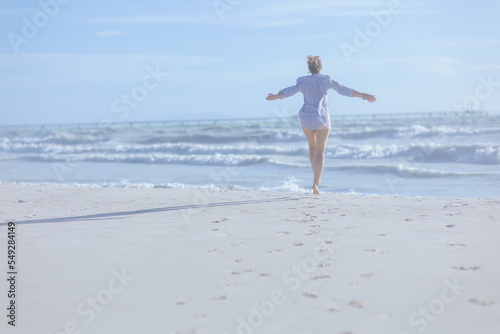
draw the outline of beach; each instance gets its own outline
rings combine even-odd
[[[326,193],[316,197],[310,193],[206,189],[116,188],[2,184],[0,240],[5,276],[7,272],[8,221],[15,223],[16,257],[15,298],[8,298],[9,282],[5,278],[0,285],[3,320],[0,326],[1,333],[164,333],[188,334],[279,333],[390,334],[437,333],[490,334],[500,332],[500,299],[498,255],[500,251],[500,201],[496,199],[470,199],[376,196]],[[8,305],[15,299],[15,327],[8,324]]]

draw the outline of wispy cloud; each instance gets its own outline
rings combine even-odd
[[[91,24],[98,23],[107,23],[112,24],[125,23],[146,24],[202,24],[207,23],[214,18],[208,15],[204,14],[194,14],[190,15],[143,15],[139,16],[119,17],[91,18],[78,20],[87,23]]]
[[[349,70],[364,71],[376,70],[378,65],[403,65],[414,71],[417,69],[424,71],[452,77],[458,74],[460,72],[454,67],[461,62],[460,60],[449,57],[400,57],[398,58],[363,59],[357,60],[354,68]],[[337,61],[342,62],[342,58]]]
[[[467,69],[474,70],[491,70],[495,71],[496,70],[500,70],[500,64],[484,64],[480,65],[474,65],[467,68]]]
[[[21,57],[14,54],[0,54],[0,70],[18,68],[29,69],[44,69],[50,64],[56,65],[64,71],[68,69],[63,66],[73,67],[77,64],[86,64],[90,66],[96,64],[108,66],[111,64],[115,67],[119,67],[122,63],[126,68],[132,65],[140,68],[145,64],[160,64],[166,67],[174,68],[179,70],[199,66],[204,66],[224,61],[224,59],[213,58],[209,57],[171,54],[163,54],[159,55],[153,54],[84,54],[62,53],[34,53],[30,54],[25,54]]]
[[[33,14],[37,9],[35,8],[0,8],[0,16],[21,16]]]
[[[370,15],[374,10],[382,7],[373,1],[351,0],[332,1],[316,0],[314,1],[282,1],[274,2],[264,1],[244,2],[224,12],[224,20],[220,20],[216,9],[212,7],[210,11],[177,14],[173,13],[162,15],[143,15],[120,17],[84,18],[77,20],[85,23],[92,24],[168,24],[221,25],[247,27],[275,27],[301,25],[327,18],[365,16]]]
[[[432,45],[434,46],[455,47],[496,47],[500,46],[500,38],[456,38],[452,39],[448,39]]]
[[[111,30],[107,30],[105,31],[101,31],[96,33],[95,36],[100,37],[112,37],[122,35],[125,33],[123,31]]]
[[[189,45],[196,46],[219,45],[235,44],[246,43],[261,43],[276,42],[276,38],[268,37],[270,38],[263,37],[258,38],[235,38],[215,40],[198,41],[198,42],[189,43]],[[330,40],[334,38],[348,36],[348,34],[338,34],[335,33],[331,34],[313,34],[298,36],[293,36],[284,38],[280,38],[280,42],[305,42],[317,40]]]
[[[250,3],[245,3],[234,9],[234,11],[226,15],[227,19],[223,22],[228,25],[247,27],[277,27],[299,25],[315,22],[328,18],[362,16],[370,15],[370,11],[376,8],[373,1],[348,0],[332,1],[319,0],[311,1],[301,1],[257,1]]]

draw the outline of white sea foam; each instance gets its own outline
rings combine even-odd
[[[227,124],[173,127],[126,127],[36,130],[12,130],[0,132],[0,181],[21,182],[25,180],[36,182],[57,182],[104,186],[198,188],[206,187],[274,191],[309,191],[299,179],[311,177],[308,146],[299,124]],[[357,178],[368,182],[385,175],[394,175],[399,179],[432,182],[443,180],[453,195],[453,182],[460,188],[466,178],[482,180],[481,186],[495,192],[491,185],[498,183],[500,173],[494,168],[500,164],[500,116],[462,118],[370,120],[334,120],[326,152],[325,173],[348,175],[356,174]],[[226,185],[215,185],[209,175],[215,168],[241,168],[239,176],[231,175],[231,182]],[[196,181],[184,182],[184,171],[199,175]],[[338,188],[346,191],[353,187],[339,179]],[[117,178],[115,174],[136,176],[132,182],[126,177]],[[145,175],[145,165],[156,174]],[[59,169],[55,176],[53,167],[55,163]]]
[[[234,144],[222,145],[181,143],[175,144],[170,143],[141,145],[135,144],[131,145],[123,144],[112,147],[86,145],[22,144],[17,143],[12,145],[3,144],[0,148],[1,155],[0,159],[7,159],[18,158],[49,162],[58,161],[77,161],[101,162],[140,163],[216,165],[243,165],[279,161],[281,157],[292,157],[308,155],[308,149],[306,144],[296,145],[283,145]],[[332,159],[350,159],[354,160],[379,159],[403,159],[408,161],[427,162],[439,162],[500,165],[500,143],[489,143],[463,144],[451,144],[429,143],[399,145],[395,144],[339,144],[331,143],[326,149],[326,157]]]

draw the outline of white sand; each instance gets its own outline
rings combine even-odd
[[[16,221],[18,250],[16,328],[7,325],[7,279],[0,284],[0,298],[2,313],[0,333],[46,334],[65,333],[160,333],[164,334],[259,333],[265,334],[354,333],[378,334],[449,333],[500,334],[500,200],[427,199],[324,194],[319,196],[291,193],[225,192],[161,189],[76,188],[45,186],[2,186],[1,202],[0,255],[4,276],[7,271],[7,221]]]

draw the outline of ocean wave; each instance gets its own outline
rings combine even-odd
[[[418,125],[404,126],[392,126],[384,128],[366,127],[358,129],[336,129],[335,126],[332,130],[331,136],[349,140],[359,140],[379,138],[392,139],[399,139],[406,138],[410,139],[415,138],[434,138],[437,140],[441,140],[447,137],[464,136],[462,137],[491,136],[500,135],[500,128],[477,128],[469,126],[460,127],[443,125],[444,126],[428,126],[416,124]]]
[[[219,164],[224,160],[230,161],[251,159],[255,163],[269,162],[269,159],[281,160],[288,157],[307,157],[309,153],[307,144],[295,145],[270,145],[248,144],[228,145],[194,144],[182,143],[174,144],[170,143],[139,145],[126,145],[120,144],[110,147],[95,145],[38,145],[34,143],[23,145],[18,144],[8,147],[2,146],[0,151],[2,159],[36,159],[48,161],[53,160],[69,160],[112,162],[172,163]],[[457,163],[493,165],[500,164],[500,144],[494,143],[486,143],[465,145],[449,144],[431,144],[388,145],[374,144],[330,144],[326,150],[326,158],[331,159],[355,160],[400,159],[412,163]]]
[[[432,169],[430,169],[398,163],[393,165],[387,164],[378,164],[368,165],[356,164],[337,166],[326,166],[324,170],[345,171],[353,172],[357,171],[365,173],[369,173],[381,175],[395,175],[404,178],[410,178],[414,179],[423,178],[435,178],[458,177],[460,178],[465,177],[500,175],[500,173],[490,172],[467,172],[447,171]]]
[[[308,157],[308,146],[301,129],[295,124],[283,124],[276,126],[261,124],[212,124],[208,125],[172,127],[143,127],[60,129],[38,130],[0,131],[0,160],[23,159],[44,161],[65,160],[117,162],[201,164],[252,164],[285,161],[301,157]],[[334,122],[325,156],[330,159],[360,160],[401,159],[408,162],[429,163],[485,164],[500,165],[500,118],[493,117],[477,118],[465,118],[413,120],[409,119],[379,120],[354,120]]]
[[[293,177],[289,177],[284,180],[273,183],[267,183],[263,185],[254,187],[247,187],[234,184],[223,185],[217,184],[188,184],[177,182],[158,183],[146,182],[133,182],[125,179],[117,182],[30,182],[10,182],[0,181],[0,184],[25,185],[50,185],[71,187],[100,188],[136,188],[149,189],[153,188],[168,189],[181,189],[198,190],[203,191],[206,196],[206,191],[214,192],[230,190],[272,192],[285,192],[306,193],[310,193],[311,191],[298,185],[301,181]]]
[[[157,154],[116,154],[84,153],[80,154],[63,155],[59,154],[46,154],[26,156],[22,159],[34,161],[53,162],[69,163],[92,162],[127,163],[164,164],[208,165],[215,166],[244,166],[269,162],[271,158],[258,155],[239,155],[229,154],[197,155]]]
[[[326,150],[326,158],[349,159],[403,159],[410,162],[426,163],[443,162],[465,163],[476,164],[500,164],[500,144],[492,143],[484,143],[482,144],[461,145],[451,144],[422,144],[400,145],[372,145],[368,144],[364,145],[337,145]]]
[[[296,129],[282,130],[258,129],[247,132],[238,133],[234,128],[233,131],[222,132],[194,133],[176,134],[174,135],[170,134],[158,135],[141,139],[136,143],[143,144],[174,143],[187,143],[222,144],[245,143],[249,142],[254,143],[272,143],[289,142],[302,141],[305,139],[303,134]]]

